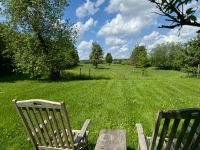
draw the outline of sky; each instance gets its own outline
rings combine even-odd
[[[162,24],[166,24],[163,17],[160,16],[153,12],[159,12],[155,6],[147,0],[71,0],[69,7],[65,11],[65,17],[69,18],[74,25],[74,26],[78,28],[78,37],[76,45],[81,60],[88,59],[91,49],[92,42],[96,41],[96,42],[100,44],[103,50],[104,55],[110,51],[114,58],[128,58],[130,55],[133,48],[137,45],[145,45],[149,51],[157,45],[166,42],[184,42],[196,36],[196,31],[199,29],[195,27],[185,26],[179,31],[179,28],[173,29],[161,29],[157,27]],[[199,2],[195,4],[195,7],[200,6]],[[198,10],[197,17],[198,16],[200,11]],[[189,5],[194,5],[193,3]]]
[[[194,38],[197,34],[196,32],[199,28],[187,26],[184,26],[179,32],[179,28],[173,29],[161,29],[157,27],[162,24],[166,24],[164,18],[153,12],[160,12],[155,6],[147,0],[69,0],[69,6],[64,11],[64,18],[69,19],[73,26],[78,29],[78,36],[76,44],[80,59],[83,60],[88,59],[91,49],[92,42],[96,41],[96,42],[100,44],[102,48],[105,56],[109,51],[114,58],[129,58],[130,55],[133,49],[136,45],[146,45],[148,52],[158,44],[169,42],[185,42],[190,39]],[[196,13],[199,22],[200,20],[200,2],[195,1],[185,8],[190,6],[198,8]]]

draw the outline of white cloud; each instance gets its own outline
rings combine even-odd
[[[79,22],[78,22],[73,26],[76,27],[78,30],[79,35],[83,35],[84,33],[84,32],[88,31],[91,27],[97,24],[97,20],[96,22],[93,18],[89,18],[85,23]]]
[[[125,52],[129,50],[128,45],[123,45],[120,49],[119,51],[121,52]]]
[[[128,53],[129,49],[127,44],[125,44],[120,46],[119,45],[115,46],[112,46],[107,49],[106,53],[109,52],[112,54],[113,58],[128,58],[129,56],[129,51]]]
[[[96,7],[98,7],[102,5],[105,1],[106,0],[97,0],[97,2],[95,4]]]
[[[140,44],[146,45],[149,50],[150,48],[150,50],[156,46],[158,44],[160,44],[168,42],[180,42],[182,43],[187,41],[195,37],[196,37],[197,33],[195,32],[198,31],[198,28],[189,26],[183,26],[183,27],[180,31],[180,33],[178,28],[177,28],[170,30],[166,35],[160,34],[159,34],[155,31],[154,30],[151,34],[144,36],[143,40]],[[154,37],[151,35],[155,35],[156,34],[155,38],[149,38],[148,40],[148,37]]]
[[[131,19],[132,20],[127,20],[123,15],[119,14],[117,14],[116,17],[109,22],[108,22],[99,30],[98,35],[101,36],[108,37],[110,36],[123,37],[137,33],[139,30],[144,24],[139,18]]]
[[[93,40],[89,40],[91,41],[81,41],[77,48],[79,49],[77,50],[86,50],[91,48]]]
[[[105,43],[113,48],[114,46],[123,45],[127,43],[127,38],[140,32],[142,29],[147,28],[156,23],[156,15],[153,13],[156,9],[154,5],[153,5],[149,2],[145,0],[110,0],[108,7],[104,10],[108,13],[117,13],[115,17],[109,21],[106,22],[101,28],[98,32],[97,35],[102,37],[105,39]],[[117,49],[115,50],[122,51],[127,51],[127,49],[125,46]]]
[[[95,4],[95,2],[91,2],[90,0],[86,0],[86,2],[82,5],[76,9],[76,13],[77,17],[82,18],[86,16],[88,16],[93,15],[99,11],[99,8],[98,7],[103,4],[105,0],[97,0]]]
[[[111,46],[116,45],[122,45],[126,43],[126,41],[119,38],[113,37],[110,37],[106,38],[105,44],[106,42],[106,44]]]
[[[79,55],[80,59],[88,59],[91,47],[92,47],[92,44],[93,40],[89,40],[91,41],[81,41],[77,47],[77,48]]]
[[[128,17],[140,16],[142,17],[148,15],[149,17],[153,15],[153,13],[151,13],[155,10],[155,6],[151,3],[149,1],[143,0],[110,0],[108,7],[106,9],[107,12],[110,13],[117,12],[122,14]]]
[[[155,40],[156,37],[158,37],[159,33],[160,32],[154,31],[150,34],[145,36],[144,37],[144,41]]]
[[[109,48],[108,49],[109,52],[125,52],[129,50],[128,45],[126,44],[119,46],[112,46]]]

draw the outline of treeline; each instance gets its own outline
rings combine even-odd
[[[200,61],[200,34],[197,34],[199,35],[195,38],[185,43],[167,43],[159,44],[154,48],[147,54],[147,49],[143,46],[136,46],[133,50],[129,60],[129,61],[126,62],[129,63],[135,66],[136,67],[145,68],[151,66],[155,67],[159,69],[168,69],[183,71],[193,75],[199,73]]]
[[[0,24],[0,74],[7,73],[13,71],[29,75],[31,77],[40,77],[48,75],[52,80],[59,80],[61,71],[77,65],[79,61],[78,53],[75,47],[76,37],[77,36],[76,31],[73,27],[69,22],[69,20],[64,20],[63,15],[64,17],[63,11],[68,5],[67,0],[56,1],[58,0],[47,1],[43,1],[41,5],[41,0],[29,0],[28,2],[12,0],[6,1],[3,0],[1,4],[2,4],[4,8],[1,13],[8,18],[6,22]]]

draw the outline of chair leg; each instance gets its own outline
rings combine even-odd
[[[85,143],[88,150],[90,150],[90,148],[87,137],[85,134]]]

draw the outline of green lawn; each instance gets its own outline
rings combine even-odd
[[[135,149],[137,146],[137,136],[135,128],[135,123],[140,122],[144,125],[145,134],[150,135],[153,129],[154,124],[157,111],[161,109],[173,109],[187,107],[200,107],[200,80],[195,78],[187,78],[184,73],[173,71],[163,71],[151,69],[148,69],[145,76],[141,76],[141,71],[126,65],[101,65],[99,69],[95,69],[90,65],[83,65],[67,72],[71,75],[70,79],[66,78],[59,82],[49,82],[45,80],[39,81],[13,77],[5,77],[0,79],[0,149],[26,150],[32,148],[31,144],[26,139],[25,131],[21,123],[11,102],[13,98],[26,99],[38,98],[59,101],[65,101],[69,113],[70,119],[73,129],[80,129],[85,119],[90,118],[92,121],[90,127],[89,142],[93,147],[96,142],[100,129],[126,129],[127,133],[127,146],[131,149]],[[79,67],[82,67],[83,80],[79,80]],[[88,72],[89,68],[91,68],[91,80],[87,80]]]

